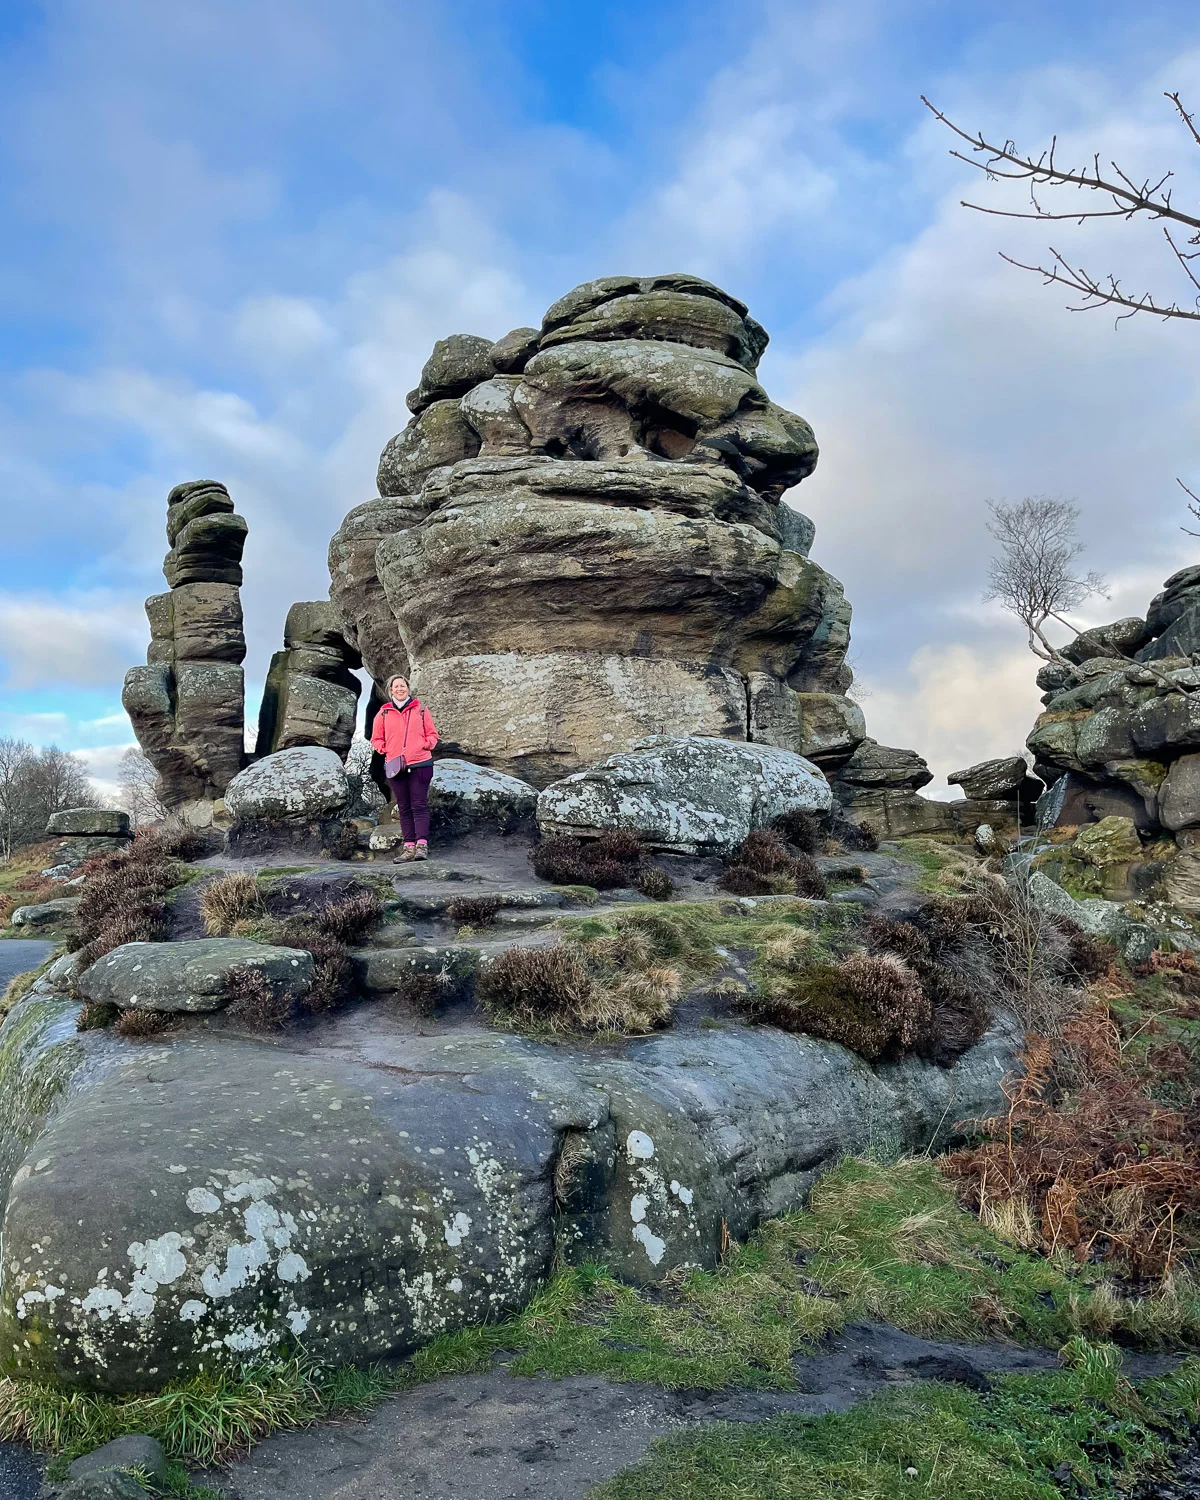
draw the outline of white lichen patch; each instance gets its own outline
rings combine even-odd
[[[453,1247],[459,1246],[468,1234],[471,1228],[470,1216],[460,1211],[455,1213],[452,1220],[443,1221],[444,1237],[447,1244]]]
[[[630,1161],[640,1161],[653,1159],[655,1152],[655,1146],[653,1140],[647,1133],[636,1129],[629,1132],[626,1141],[626,1154]]]
[[[641,1243],[651,1263],[657,1266],[661,1261],[666,1248],[665,1241],[654,1234],[646,1224],[638,1222],[633,1231],[633,1238]]]
[[[189,1210],[194,1213],[207,1215],[217,1212],[221,1206],[221,1200],[211,1191],[202,1187],[197,1187],[189,1190],[186,1196],[186,1204]]]

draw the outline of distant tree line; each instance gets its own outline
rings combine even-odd
[[[100,805],[100,800],[81,759],[53,745],[37,748],[22,739],[0,737],[0,859],[8,861],[15,850],[43,839],[48,820],[54,813],[68,808]]]

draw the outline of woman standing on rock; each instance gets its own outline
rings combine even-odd
[[[438,742],[437,732],[429,712],[411,692],[406,678],[397,675],[389,683],[390,700],[384,703],[375,718],[371,739],[372,748],[384,757],[384,772],[396,804],[405,846],[394,862],[427,859],[429,826],[428,793],[433,774],[432,753]]]

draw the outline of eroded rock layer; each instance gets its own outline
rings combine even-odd
[[[362,664],[358,653],[346,644],[328,601],[294,603],[286,616],[283,650],[273,655],[260,708],[256,752],[260,757],[298,746],[318,746],[334,750],[344,758],[354,736],[360,684],[353,670]]]
[[[850,610],[839,583],[808,557],[814,527],[780,498],[815,468],[818,446],[806,421],[771,402],[754,372],[768,336],[736,298],[693,276],[609,277],[574,289],[548,311],[540,330],[519,328],[495,343],[461,334],[439,342],[408,402],[414,420],[383,449],[378,476],[380,497],[352,510],[330,545],[331,599],[343,635],[379,685],[397,670],[410,673],[450,749],[543,785],[653,734],[702,734],[757,740],[806,755],[830,771],[849,758],[865,733],[861,712],[847,699]]]
[[[1052,823],[1076,825],[1111,817],[1130,818],[1144,836],[1171,834],[1185,850],[1200,842],[1200,592],[1200,566],[1174,573],[1150,605],[1145,618],[1131,617],[1083,632],[1061,653],[1066,661],[1046,664],[1037,675],[1045,707],[1027,741],[1038,775],[1052,787],[1042,806],[1043,818]]]
[[[177,485],[168,496],[167,536],[171,548],[163,564],[170,591],[149,598],[145,605],[152,635],[146,663],[127,672],[122,699],[141,747],[158,772],[162,801],[170,808],[215,802],[244,763],[244,685],[242,665],[246,653],[240,597],[241,559],[247,528],[223,484],[205,479]]]

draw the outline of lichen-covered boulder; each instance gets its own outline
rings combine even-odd
[[[275,752],[254,763],[230,782],[224,798],[226,809],[235,821],[301,819],[313,819],[337,814],[345,808],[349,799],[349,784],[342,761],[334,751],[323,747],[301,746]]]
[[[111,838],[127,838],[132,836],[129,813],[99,808],[80,808],[60,811],[50,816],[46,826],[46,836],[97,836]]]
[[[1111,815],[1082,829],[1071,846],[1072,854],[1087,864],[1100,868],[1136,860],[1142,858],[1142,846],[1132,819]]]
[[[598,834],[609,829],[631,829],[656,848],[685,852],[736,847],[750,832],[789,810],[827,812],[832,800],[829,784],[819,768],[795,753],[770,746],[693,736],[656,738],[546,787],[538,797],[537,822],[544,833]]]
[[[71,897],[18,907],[13,912],[10,919],[11,926],[32,930],[53,929],[69,925],[79,905],[80,897]]]
[[[436,761],[429,796],[432,829],[442,834],[464,832],[478,826],[490,826],[509,832],[533,826],[539,792],[530,784],[491,768],[452,758]]]
[[[924,1150],[945,1140],[955,1119],[995,1114],[1020,1035],[1009,1017],[948,1068],[916,1060],[872,1066],[837,1044],[732,1023],[719,1031],[694,1028],[597,1049],[521,1039],[466,1027],[425,1036],[388,1005],[328,1017],[321,1042],[284,1032],[273,1043],[186,1026],[153,1045],[74,1026],[79,1007],[36,984],[0,1029],[0,1207],[6,1262],[0,1293],[0,1360],[9,1374],[85,1389],[140,1391],[295,1344],[322,1365],[401,1356],[439,1333],[498,1319],[522,1306],[557,1262],[603,1261],[629,1281],[654,1284],[682,1268],[714,1265],[728,1236],[743,1240],[763,1218],[797,1207],[818,1174],[851,1150]]]
[[[188,1013],[220,1010],[230,1002],[229,983],[233,975],[252,973],[262,978],[273,997],[283,1001],[300,999],[312,985],[313,957],[306,951],[235,938],[210,938],[179,942],[143,942],[124,944],[95,961],[76,978],[78,992],[90,1002],[137,1010]]]

